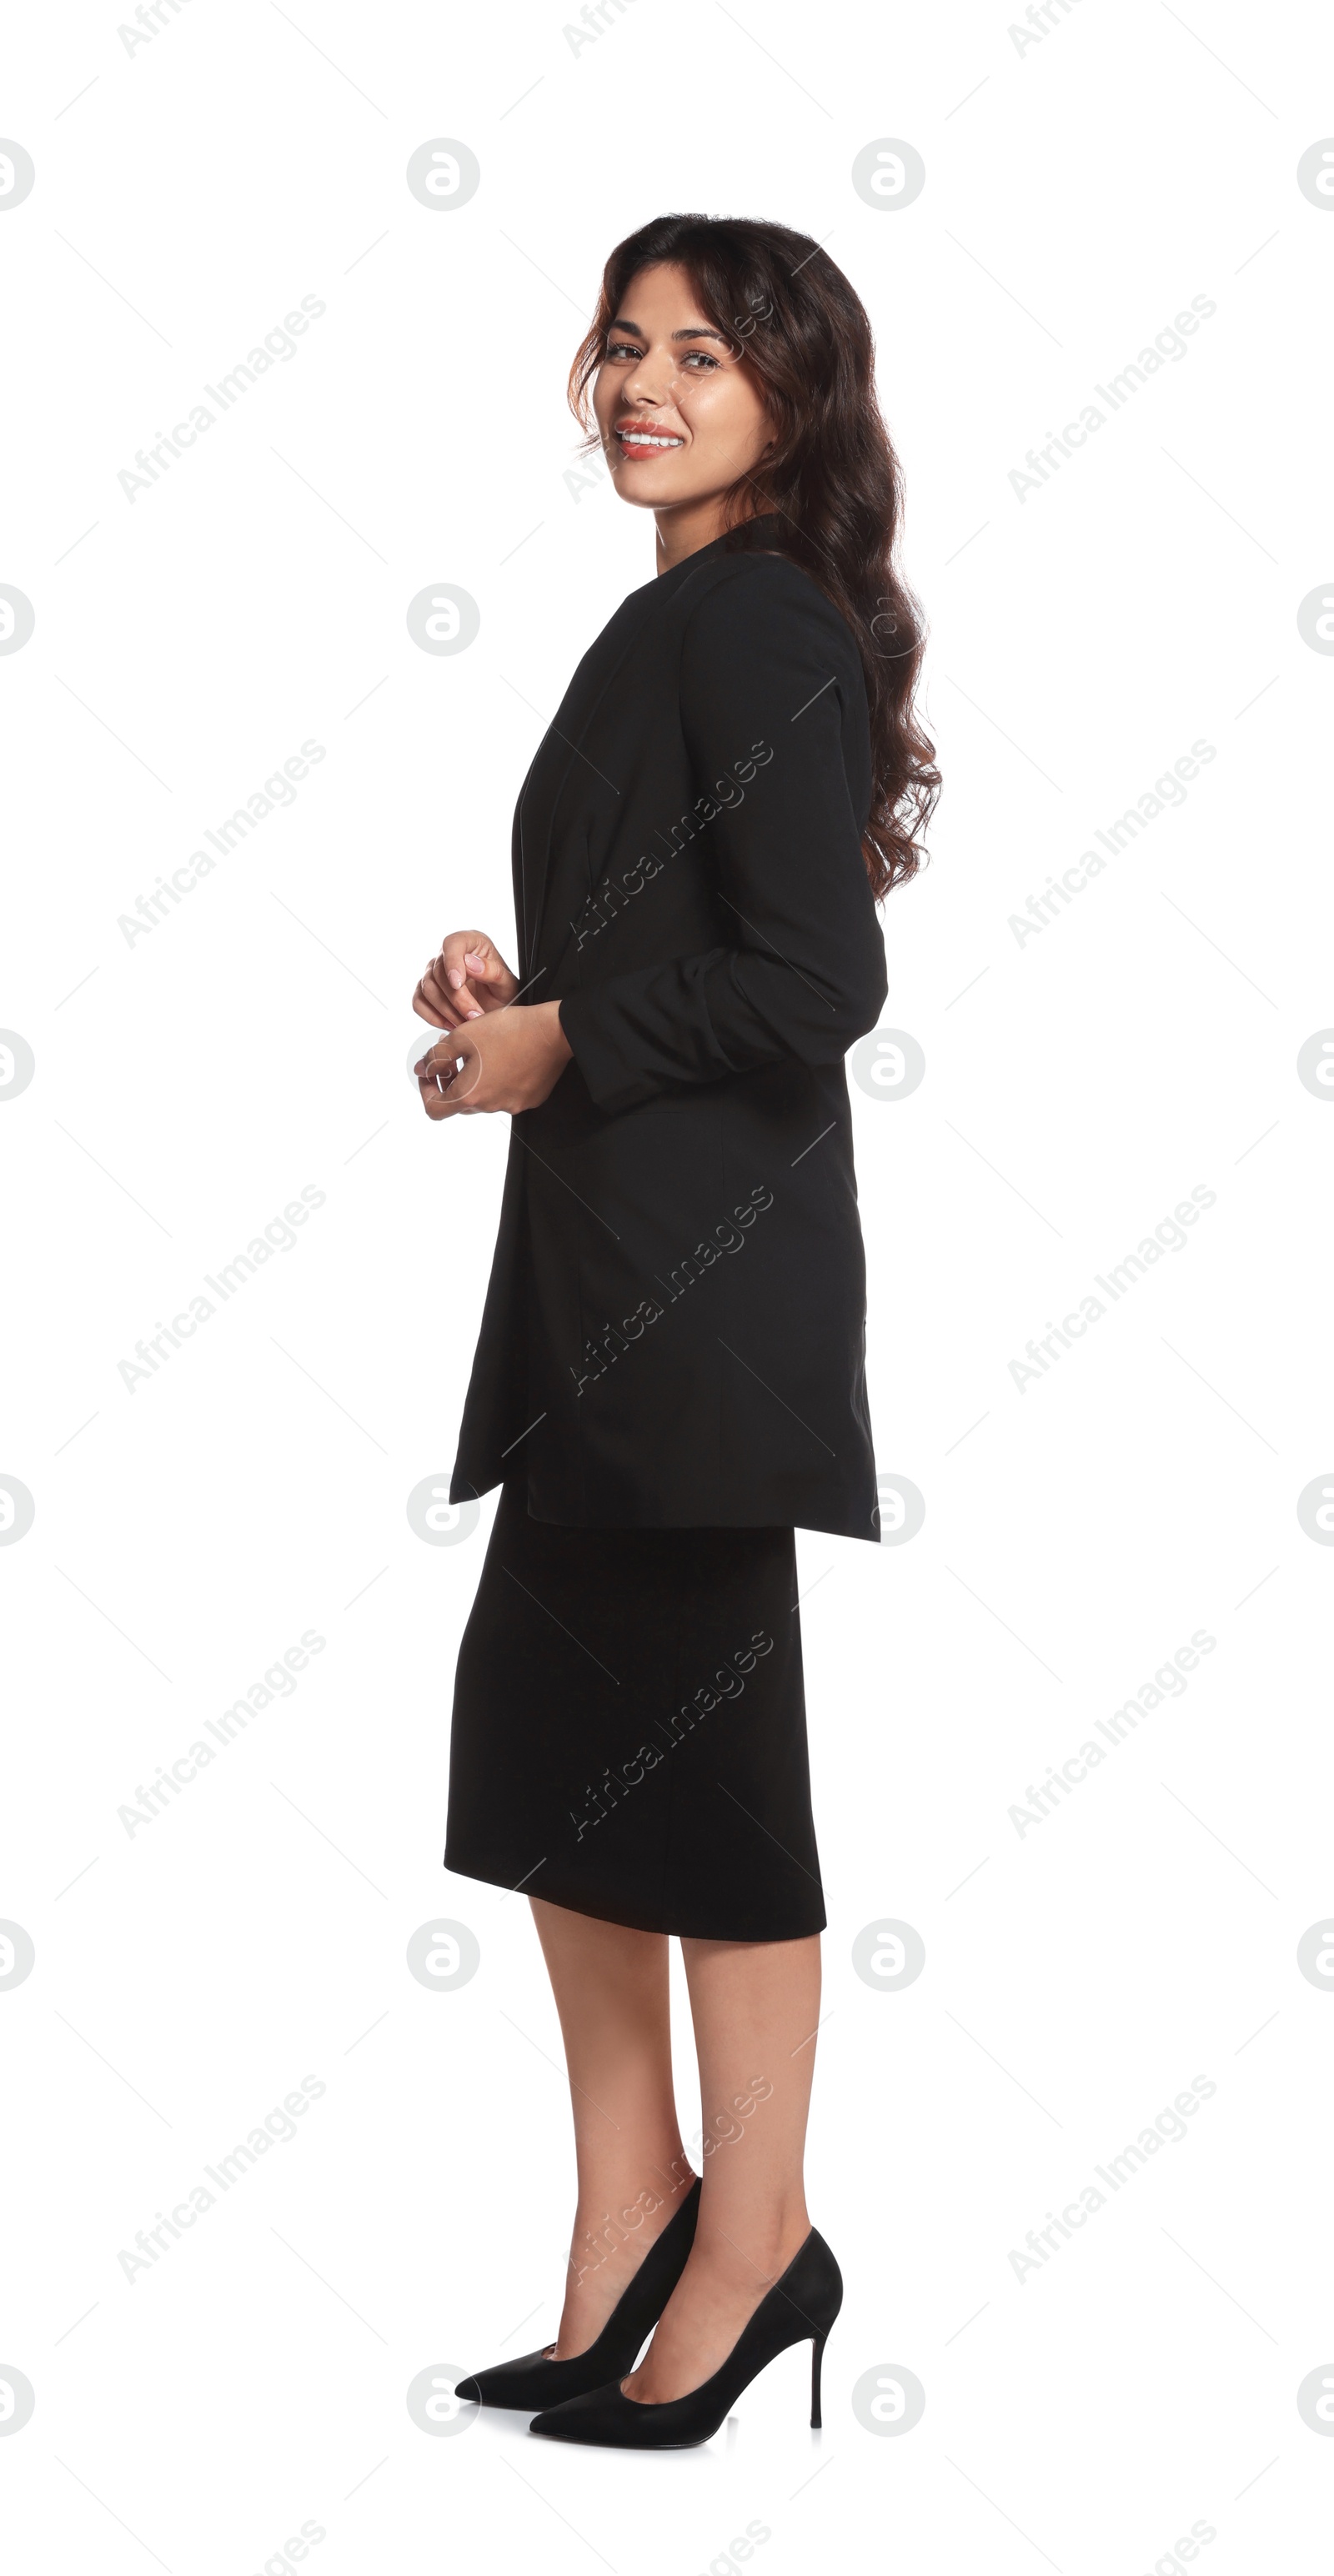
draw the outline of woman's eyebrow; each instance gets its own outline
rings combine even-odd
[[[673,332],[670,336],[673,341],[701,337],[710,337],[718,340],[724,345],[728,345],[726,335],[709,326],[690,326]],[[647,338],[642,328],[626,317],[618,317],[607,325],[608,334],[614,331],[624,331],[639,339]]]

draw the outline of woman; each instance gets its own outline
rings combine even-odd
[[[879,1016],[887,985],[875,901],[912,870],[940,781],[912,709],[921,624],[891,565],[899,474],[875,400],[870,326],[849,284],[808,238],[775,225],[668,216],[614,250],[570,393],[586,427],[586,387],[616,491],[656,520],[657,576],[625,601],[585,656],[525,779],[514,821],[515,971],[480,931],[453,933],[418,985],[413,1007],[447,1033],[416,1068],[428,1116],[506,1112],[514,1119],[498,1241],[451,1490],[455,1500],[504,1485],[456,1675],[445,1866],[528,1894],[562,2020],[579,2179],[569,2279],[555,2344],[460,2383],[460,2395],[527,2411],[550,2438],[655,2449],[707,2439],[750,2377],[788,2343],[811,2339],[816,2424],[821,2352],[842,2296],[838,2267],[805,2210],[802,2158],[819,2008],[823,1901],[809,1790],[793,1527],[878,1540],[876,1479],[864,1384],[864,1275],[843,1056]],[[700,2069],[704,2172],[696,2181],[682,2149],[669,2064],[667,1936],[681,1937]]]

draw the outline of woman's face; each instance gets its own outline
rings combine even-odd
[[[640,270],[627,287],[621,311],[612,320],[593,395],[595,417],[611,473],[621,498],[659,512],[691,514],[755,468],[772,438],[759,383],[744,359],[741,341],[730,341],[706,319],[687,273],[677,265],[663,264]]]

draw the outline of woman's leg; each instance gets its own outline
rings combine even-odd
[[[704,2148],[700,2213],[692,2251],[641,2367],[624,2383],[629,2396],[652,2403],[669,2401],[702,2384],[724,2360],[760,2299],[790,2263],[809,2231],[803,2184],[803,2156],[820,2000],[820,1936],[751,1945],[683,1938],[700,2073]]]
[[[562,2360],[583,2352],[594,2341],[653,2239],[678,2211],[693,2178],[682,2147],[673,2093],[670,2046],[667,1937],[601,1921],[535,1898],[530,1900],[559,2014],[570,2083],[576,2147],[578,2193],[567,2289],[554,2357]]]

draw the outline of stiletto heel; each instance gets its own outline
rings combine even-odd
[[[626,2397],[619,2378],[537,2415],[529,2428],[533,2434],[574,2443],[655,2450],[689,2447],[709,2439],[720,2428],[739,2394],[782,2350],[812,2338],[812,2425],[820,2425],[820,2368],[824,2344],[842,2305],[843,2284],[837,2263],[825,2240],[812,2228],[791,2264],[760,2302],[722,2366],[698,2388],[673,2401],[651,2404]]]
[[[596,2340],[584,2353],[557,2361],[542,2349],[458,2380],[455,2393],[460,2399],[533,2413],[543,2407],[555,2407],[629,2373],[648,2335],[658,2321],[682,2273],[693,2242],[700,2200],[700,2182],[697,2177],[681,2206],[655,2238]]]

